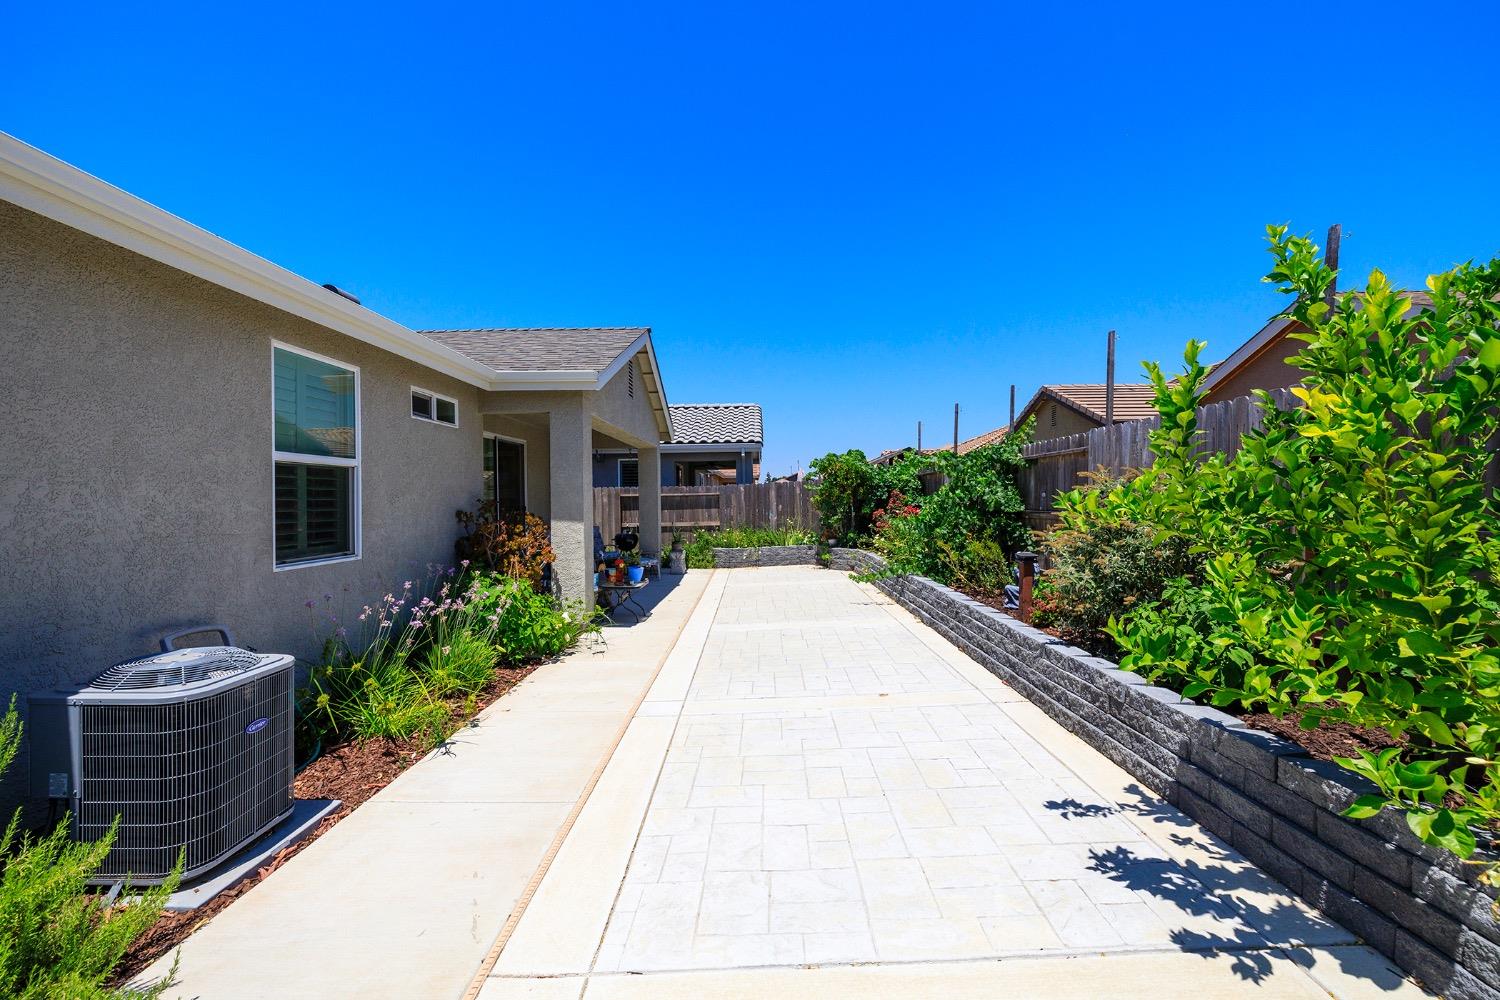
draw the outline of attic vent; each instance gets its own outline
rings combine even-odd
[[[627,393],[630,398],[634,398],[635,394],[634,373],[634,364],[633,360],[627,364]]]
[[[1050,407],[1049,417],[1050,415],[1050,426],[1055,428],[1057,425],[1057,405],[1053,403]]]
[[[361,300],[357,296],[330,283],[324,283],[322,287],[356,304],[361,304]]]

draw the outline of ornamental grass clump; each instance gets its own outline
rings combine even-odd
[[[1140,477],[1105,493],[1073,493],[1060,501],[1064,524],[1080,531],[1092,523],[1150,525],[1156,540],[1182,539],[1204,559],[1201,580],[1177,579],[1155,602],[1118,610],[1107,630],[1124,652],[1121,665],[1220,705],[1298,715],[1307,729],[1332,721],[1385,730],[1393,746],[1338,762],[1369,779],[1380,790],[1355,802],[1346,815],[1365,818],[1393,805],[1422,840],[1466,857],[1475,849],[1474,827],[1495,829],[1500,820],[1500,516],[1500,504],[1484,484],[1500,426],[1500,262],[1464,265],[1428,279],[1429,304],[1396,289],[1376,270],[1361,293],[1328,297],[1334,276],[1310,241],[1271,227],[1272,280],[1296,300],[1290,311],[1305,330],[1294,364],[1305,373],[1296,411],[1278,412],[1264,393],[1265,422],[1232,457],[1195,458],[1196,417],[1206,370],[1198,361],[1199,344],[1189,344],[1184,373],[1173,382],[1149,365],[1162,425],[1151,437],[1156,460]]]

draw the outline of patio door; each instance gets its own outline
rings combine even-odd
[[[496,436],[486,436],[484,444],[484,499],[487,505],[493,505],[497,511],[524,511],[526,507],[525,466],[524,443]]]

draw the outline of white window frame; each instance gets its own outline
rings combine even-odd
[[[409,415],[414,419],[426,423],[436,424],[440,426],[455,428],[459,427],[459,405],[456,399],[417,386],[412,384],[410,391],[412,395],[421,395],[427,397],[431,404],[431,417],[423,417],[413,412]],[[437,418],[437,403],[440,399],[453,405],[454,413],[454,419],[452,424]]]
[[[362,556],[362,453],[363,445],[361,387],[361,374],[359,366],[273,339],[271,355],[270,415],[272,441],[271,550],[274,573],[360,560]],[[350,371],[354,378],[354,458],[315,456],[277,450],[275,446],[275,352],[280,349]],[[275,562],[275,480],[274,465],[278,462],[352,468],[350,504],[352,553],[285,563]]]
[[[527,467],[527,444],[525,440],[498,433],[485,431],[483,435],[485,439],[495,439],[518,445],[521,451],[522,497],[523,508],[530,514],[529,491],[530,479]]]
[[[637,486],[633,488],[639,489],[639,458],[638,457],[627,457],[617,459],[617,484],[619,484],[619,488],[632,488],[623,485],[623,464],[627,462],[631,462],[636,464],[637,472]]]

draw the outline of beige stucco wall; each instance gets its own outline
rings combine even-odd
[[[0,201],[0,341],[8,419],[0,444],[0,686],[7,694],[84,680],[121,658],[151,652],[164,631],[193,623],[226,622],[242,642],[262,650],[314,655],[320,634],[303,602],[312,598],[351,621],[358,608],[408,579],[420,580],[430,562],[452,562],[456,508],[473,505],[482,484],[481,427],[476,390],[443,376]],[[361,367],[362,559],[337,564],[272,571],[271,340],[276,339]],[[458,429],[411,419],[409,387],[414,383],[459,400]],[[24,772],[24,761],[12,770],[10,788]]]
[[[1039,441],[1057,438],[1094,429],[1101,425],[1067,406],[1062,405],[1051,399],[1044,399],[1038,406],[1035,412],[1036,420],[1034,426],[1033,440]]]

